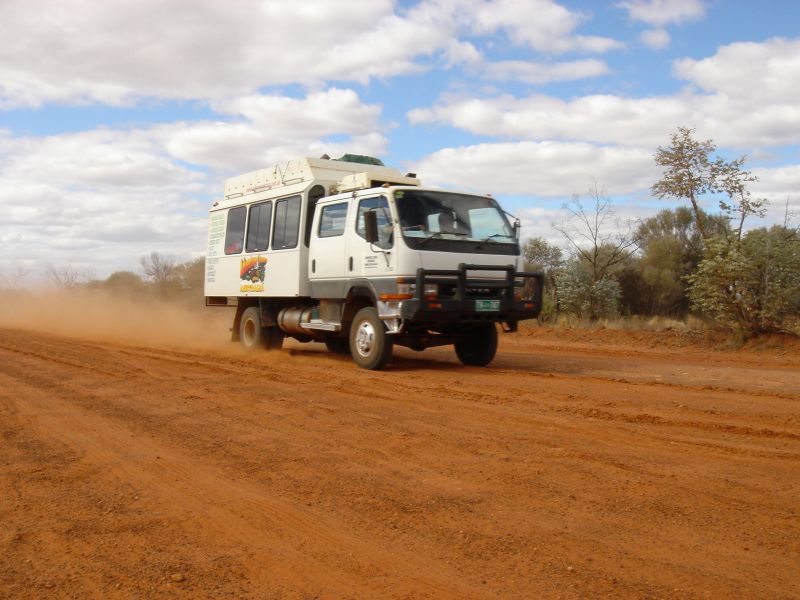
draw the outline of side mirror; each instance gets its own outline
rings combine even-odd
[[[521,227],[521,223],[519,219],[516,219],[513,225],[513,230],[515,240],[519,240]]]
[[[376,210],[372,209],[365,212],[364,214],[365,236],[368,243],[375,243],[379,241],[379,237],[377,219],[377,215]]]

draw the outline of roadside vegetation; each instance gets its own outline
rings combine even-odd
[[[541,237],[526,240],[523,250],[528,269],[545,272],[544,307],[539,320],[544,324],[569,327],[688,331],[712,328],[728,332],[741,341],[762,334],[800,334],[800,229],[787,209],[782,225],[752,227],[764,214],[767,200],[753,197],[748,186],[758,179],[745,168],[745,156],[729,161],[714,155],[716,148],[711,140],[695,140],[693,130],[679,127],[666,147],[659,147],[654,158],[663,175],[652,187],[654,197],[684,203],[637,222],[620,220],[609,197],[596,181],[584,195],[575,195],[563,208],[561,221],[552,225],[562,238],[558,244]],[[140,259],[140,271],[118,271],[99,281],[69,266],[47,267],[43,276],[54,289],[96,291],[138,299],[165,301],[198,308],[203,306],[204,258],[181,262],[173,255],[154,252]],[[0,292],[18,294],[27,273],[0,274]],[[718,206],[716,212],[706,212],[700,204]]]
[[[585,198],[577,196],[564,206],[565,220],[555,226],[565,242],[559,245],[538,237],[525,242],[524,253],[529,268],[545,271],[545,306],[540,320],[553,323],[575,323],[575,319],[597,325],[615,323],[617,327],[644,327],[695,328],[704,323],[726,330],[743,339],[766,333],[800,334],[800,231],[787,211],[782,225],[746,229],[752,219],[763,217],[767,200],[753,197],[748,186],[758,179],[744,168],[745,156],[729,161],[713,156],[714,142],[695,140],[691,129],[680,128],[672,135],[670,146],[659,147],[654,159],[663,170],[662,178],[651,187],[656,198],[684,201],[687,205],[661,210],[654,216],[635,223],[619,221],[611,203],[596,183]],[[719,212],[706,213],[699,204],[716,200]]]

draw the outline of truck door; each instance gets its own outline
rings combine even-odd
[[[348,235],[347,262],[347,267],[350,277],[364,277],[368,278],[385,276],[394,274],[394,254],[393,250],[395,242],[394,224],[387,198],[381,195],[358,198],[356,205],[353,234]],[[364,219],[364,214],[369,210],[374,210],[377,214],[379,241],[372,245],[366,241]]]
[[[319,214],[315,231],[312,232],[309,256],[310,266],[309,280],[313,283],[312,289],[316,297],[335,298],[345,297],[345,285],[349,277],[348,273],[346,256],[347,244],[345,233],[348,213],[348,200],[337,202],[321,204],[317,207]]]

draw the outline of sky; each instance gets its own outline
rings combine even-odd
[[[48,267],[67,268],[98,279],[120,270],[141,272],[140,259],[154,250],[186,261],[202,256],[206,244],[208,208],[221,196],[225,178],[302,156],[365,154],[379,157],[388,165],[417,173],[425,185],[492,195],[522,220],[522,238],[540,236],[561,244],[553,225],[563,218],[562,205],[596,185],[611,200],[620,219],[642,219],[680,203],[654,199],[649,187],[661,176],[652,156],[680,126],[695,129],[697,139],[713,139],[719,155],[729,159],[747,155],[746,167],[758,177],[752,194],[770,200],[767,216],[751,227],[783,222],[787,209],[800,217],[800,3],[796,0],[383,0],[237,0],[229,3],[212,0],[0,0],[0,275],[6,282],[35,281]]]

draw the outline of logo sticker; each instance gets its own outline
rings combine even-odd
[[[267,259],[266,257],[258,256],[253,257],[243,257],[240,262],[240,292],[263,292]]]

